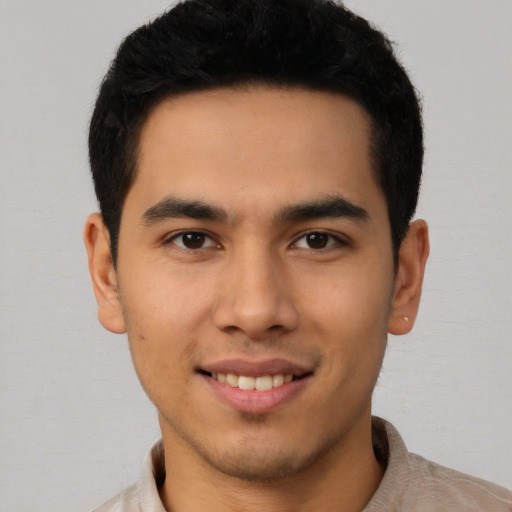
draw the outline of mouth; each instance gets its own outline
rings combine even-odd
[[[234,388],[249,391],[253,390],[260,391],[268,391],[283,386],[284,384],[299,380],[311,375],[311,372],[306,372],[299,375],[295,375],[292,373],[281,373],[272,375],[268,374],[256,376],[239,375],[232,373],[228,373],[218,372],[214,373],[201,370],[198,372],[221,383],[224,383]]]
[[[266,414],[287,403],[305,391],[311,382],[314,372],[311,366],[305,367],[285,359],[276,358],[257,361],[251,361],[244,359],[231,359],[208,363],[196,369],[197,373],[214,395],[218,397],[221,402],[240,412],[252,414]]]

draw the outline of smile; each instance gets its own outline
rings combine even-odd
[[[291,382],[294,378],[293,374],[288,374],[264,375],[255,377],[249,376],[238,375],[231,373],[212,373],[210,377],[222,383],[225,383],[234,388],[238,388],[244,390],[248,390],[267,391],[281,386],[285,383]]]
[[[205,383],[219,399],[237,411],[252,414],[265,414],[284,404],[305,390],[311,381],[312,373],[308,372],[298,375],[290,373],[280,373],[251,376],[220,372],[207,372],[203,370],[199,372]]]
[[[308,388],[312,380],[315,366],[311,363],[304,366],[299,363],[286,359],[274,358],[257,361],[235,358],[205,363],[196,370],[210,390],[225,404],[238,411],[251,414],[265,414],[284,404]]]

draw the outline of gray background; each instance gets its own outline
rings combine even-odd
[[[98,84],[122,36],[164,9],[169,2],[150,0],[89,0],[85,3],[60,0],[0,0],[0,350],[0,511],[66,511],[91,509],[137,479],[144,450],[159,436],[156,415],[135,378],[125,338],[104,332],[96,320],[96,308],[89,282],[81,235],[86,214],[97,209],[89,180],[86,150],[87,125]],[[424,97],[427,152],[423,193],[418,215],[429,220],[433,248],[428,266],[422,308],[415,330],[408,336],[390,339],[389,349],[375,397],[375,412],[395,422],[411,450],[442,463],[512,488],[512,451],[509,439],[512,428],[512,168],[510,152],[512,145],[512,2],[508,0],[385,0],[350,0],[347,4],[379,25],[400,45],[399,54]]]

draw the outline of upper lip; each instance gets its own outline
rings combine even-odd
[[[312,370],[294,362],[285,359],[275,358],[258,361],[251,361],[244,359],[238,359],[228,359],[210,363],[201,366],[199,370],[210,373],[230,373],[241,376],[255,377],[265,375],[278,375],[280,374],[287,375],[291,374],[298,377],[311,372]]]

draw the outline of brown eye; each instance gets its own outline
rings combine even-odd
[[[335,236],[328,233],[322,232],[310,232],[305,234],[301,237],[293,244],[295,248],[303,249],[318,250],[327,249],[339,245],[346,245],[341,239]]]
[[[204,233],[200,232],[184,232],[172,238],[171,242],[181,248],[191,250],[196,250],[216,246],[215,242],[209,236]]]
[[[201,233],[187,233],[182,235],[183,245],[189,249],[197,249],[202,247],[204,243],[206,236]]]
[[[325,233],[309,233],[306,237],[306,242],[309,248],[314,249],[322,249],[328,246],[329,239],[329,235]]]

